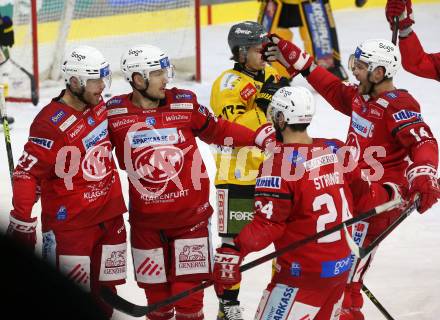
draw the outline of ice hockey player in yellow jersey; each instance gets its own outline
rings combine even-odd
[[[211,106],[216,116],[226,120],[238,123],[254,130],[266,122],[266,111],[273,94],[281,87],[289,85],[289,80],[280,77],[275,69],[263,61],[261,57],[261,50],[267,39],[266,33],[261,25],[255,22],[247,21],[232,25],[228,35],[228,43],[232,53],[231,60],[235,61],[233,68],[225,71],[216,79],[212,87],[211,96]],[[233,244],[232,238],[252,219],[255,182],[259,167],[265,155],[256,148],[231,148],[217,146],[215,150],[215,158],[217,169],[215,183],[217,190],[218,235],[222,238],[222,246]],[[225,291],[223,295],[219,297],[220,304],[217,320],[242,319],[238,298],[240,283]]]

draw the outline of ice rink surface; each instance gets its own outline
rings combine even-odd
[[[376,255],[373,266],[364,282],[396,320],[431,320],[440,318],[440,205],[438,204],[422,216],[414,212],[389,238],[384,241]],[[369,38],[391,38],[391,33],[385,19],[383,9],[352,9],[335,12],[335,16],[342,58],[345,64],[358,43]],[[212,83],[221,72],[231,67],[230,54],[226,39],[230,25],[218,25],[202,28],[202,66],[203,82],[199,84],[179,82],[171,84],[181,88],[191,89],[196,92],[201,103],[208,106],[211,87]],[[440,82],[418,78],[402,70],[397,73],[395,81],[397,87],[406,89],[419,101],[425,121],[429,124],[436,137],[440,138]],[[8,113],[16,118],[11,137],[15,162],[19,157],[27,137],[30,124],[40,109],[59,93],[59,88],[42,88],[40,104],[36,107],[30,105],[16,104],[8,105]],[[440,52],[440,4],[427,4],[414,6],[416,24],[414,28],[427,52]],[[319,96],[315,95],[317,102],[317,112],[309,131],[312,136],[345,139],[349,122],[348,118],[336,112]],[[262,291],[270,279],[270,263],[266,263],[243,274],[242,288],[240,293],[245,319],[253,319]],[[3,134],[0,132],[0,182],[0,231],[6,228],[11,207],[11,190]],[[121,296],[140,305],[146,305],[143,291],[139,289],[134,281],[130,255],[129,260],[127,283],[118,289]],[[205,293],[205,318],[211,320],[215,319],[218,306],[214,291],[210,287]],[[211,179],[215,173],[215,167],[208,145],[199,142]],[[365,297],[364,312],[368,320],[384,318],[370,301]],[[130,88],[122,79],[114,79],[111,89],[112,94],[126,93]],[[213,241],[215,246],[220,242],[216,234],[215,214],[212,219]],[[274,250],[270,247],[258,254],[248,256],[245,262],[249,262],[258,256]],[[125,199],[128,199],[126,175],[121,173]],[[116,311],[112,319],[132,319]],[[300,76],[293,81],[294,85],[308,85]],[[33,215],[39,216],[40,204],[34,206]],[[214,189],[211,185],[211,204],[215,205]],[[38,234],[39,246],[42,234]]]

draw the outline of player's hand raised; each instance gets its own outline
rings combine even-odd
[[[398,27],[400,31],[406,29],[414,24],[412,6],[411,0],[388,0],[386,6],[385,14],[388,21],[390,25],[391,29],[393,29],[393,21],[396,16],[399,18],[399,23]]]
[[[313,58],[307,53],[302,51],[301,49],[291,42],[283,39],[276,34],[272,34],[267,37],[271,40],[263,47],[262,54],[263,59],[270,62],[273,61],[277,61],[287,68],[287,70],[292,77],[305,70],[309,68],[313,62]]]

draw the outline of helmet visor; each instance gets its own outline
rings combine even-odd
[[[101,78],[104,82],[106,88],[110,88],[111,87],[112,79],[112,73],[109,65],[106,66],[100,69],[100,80]]]

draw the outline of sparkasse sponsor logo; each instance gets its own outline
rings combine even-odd
[[[108,121],[106,120],[94,128],[87,136],[82,139],[84,147],[87,150],[94,146],[100,141],[104,139],[108,136],[108,131],[107,127],[108,125]]]

